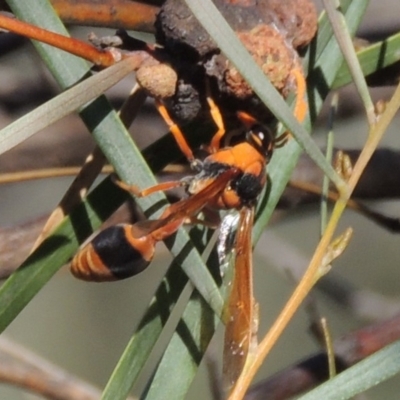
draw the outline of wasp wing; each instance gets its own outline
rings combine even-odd
[[[181,224],[187,218],[193,217],[203,209],[211,199],[220,194],[234,177],[238,175],[239,171],[234,168],[230,168],[222,173],[213,181],[199,192],[194,194],[187,198],[174,203],[167,207],[160,219],[141,221],[132,225],[132,233],[135,237],[139,237],[147,235],[172,223],[181,220]]]
[[[223,369],[224,385],[228,391],[234,384],[244,368],[248,355],[256,346],[256,340],[257,320],[253,295],[252,268],[252,249],[251,234],[253,225],[254,213],[254,208],[243,207],[240,212],[240,218],[235,242],[236,256],[233,280],[231,284],[231,289],[224,312],[224,317],[226,326],[225,331],[223,365]]]
[[[236,209],[234,212],[230,212],[225,215],[222,220],[219,229],[217,249],[218,258],[219,260],[220,274],[227,287],[232,280],[234,272],[233,264],[235,260],[235,250],[234,252],[237,229],[240,219],[240,215]]]

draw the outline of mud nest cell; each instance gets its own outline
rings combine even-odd
[[[315,35],[317,28],[317,14],[312,0],[214,0],[215,4],[260,67],[280,93],[285,97],[294,88],[291,73],[294,68],[301,69],[301,61],[297,51],[299,47],[307,45]],[[209,77],[214,89],[213,95],[227,101],[242,105],[246,103],[253,107],[258,100],[251,89],[235,68],[220,51],[216,44],[199,23],[186,5],[182,0],[166,0],[156,19],[156,40],[175,58],[178,77],[177,91],[173,97],[175,109],[184,110],[189,103],[187,94],[196,99],[204,97],[204,78]],[[196,107],[190,112],[184,118],[196,111]],[[200,101],[197,109],[201,108]]]

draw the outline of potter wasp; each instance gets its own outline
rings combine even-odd
[[[81,250],[72,260],[71,271],[78,278],[86,280],[101,281],[120,279],[135,275],[144,270],[152,260],[156,243],[175,233],[185,221],[196,219],[201,210],[238,210],[239,220],[234,246],[236,251],[235,270],[235,277],[231,286],[231,291],[225,313],[226,324],[225,359],[229,365],[226,370],[241,371],[254,336],[254,303],[252,285],[252,254],[251,233],[256,202],[267,181],[266,168],[275,146],[283,143],[287,137],[275,139],[267,128],[245,113],[239,111],[238,116],[246,127],[246,139],[238,144],[220,148],[220,141],[224,134],[224,126],[221,114],[212,100],[208,99],[212,115],[218,129],[209,146],[209,155],[203,160],[196,160],[181,131],[169,116],[164,106],[158,102],[158,109],[168,124],[180,148],[190,163],[195,174],[182,180],[162,183],[144,190],[118,183],[122,187],[133,192],[137,196],[146,196],[158,191],[162,191],[181,186],[185,187],[188,197],[168,206],[159,219],[141,221],[131,224],[112,226],[103,231]],[[233,354],[234,360],[228,361]]]

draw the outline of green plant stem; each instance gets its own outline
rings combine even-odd
[[[339,0],[322,0],[328,16],[332,24],[336,39],[337,39],[348,66],[354,82],[359,93],[366,110],[367,117],[370,125],[374,124],[376,119],[375,110],[369,90],[353,45],[351,36],[348,29],[344,16],[341,10],[341,6]]]

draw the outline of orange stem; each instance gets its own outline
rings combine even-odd
[[[154,24],[156,15],[159,10],[158,6],[141,3],[140,1],[126,0],[50,0],[53,6],[62,20],[70,24],[94,26],[103,26],[113,28],[121,28],[127,30],[133,30],[154,33]]]
[[[113,65],[116,61],[112,53],[108,51],[102,51],[97,49],[93,46],[79,40],[58,34],[35,26],[4,15],[0,14],[0,27],[13,33],[21,35],[31,39],[37,40],[55,47],[85,59],[97,65],[105,67]]]

